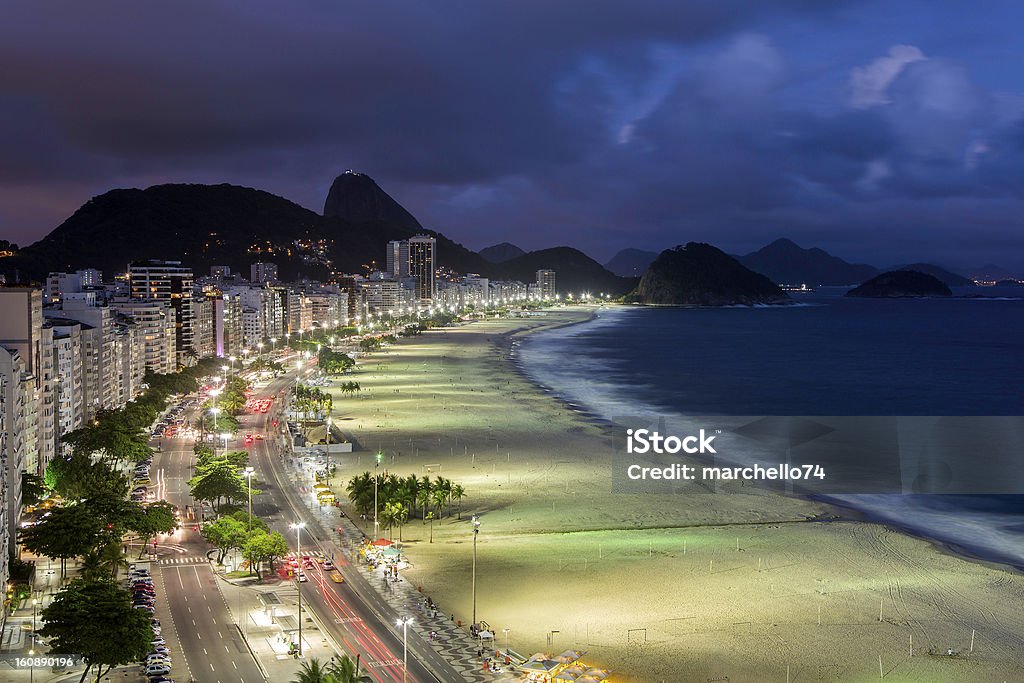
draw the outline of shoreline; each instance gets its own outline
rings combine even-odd
[[[590,651],[589,660],[620,672],[612,680],[689,680],[725,674],[733,680],[762,680],[800,662],[841,661],[849,677],[824,679],[840,681],[877,674],[877,651],[890,652],[906,627],[917,633],[914,641],[937,647],[955,640],[977,602],[996,615],[996,655],[983,668],[994,679],[1020,677],[1024,653],[1016,636],[1024,621],[1003,606],[1024,595],[1020,576],[969,562],[883,523],[870,521],[830,503],[726,486],[719,496],[609,494],[605,421],[533,380],[516,361],[515,344],[530,334],[579,324],[595,317],[595,310],[552,312],[548,318],[488,321],[428,332],[369,356],[357,373],[368,394],[360,399],[336,398],[335,409],[368,450],[380,445],[389,456],[388,469],[401,476],[437,474],[466,485],[462,519],[446,514],[429,527],[416,518],[403,527],[405,550],[413,564],[406,577],[464,623],[469,621],[470,514],[481,514],[479,613],[496,627],[511,626],[512,648],[525,654],[544,649],[559,651],[571,646]],[[916,657],[896,666],[913,681],[963,681],[932,659]],[[877,618],[880,599],[903,617],[862,632],[871,603]],[[649,629],[648,654],[637,661],[635,649],[621,640],[631,627]],[[818,645],[818,653],[796,652],[774,641],[778,635]],[[363,470],[364,451],[339,468],[339,482]],[[803,615],[808,598],[826,612],[827,620],[813,630],[814,614]],[[545,630],[568,634],[546,649]],[[903,583],[903,596],[887,597],[886,576],[890,587]],[[681,580],[697,591],[670,591]],[[961,587],[955,598],[943,597],[954,585]],[[622,589],[633,584],[643,592]]]
[[[937,550],[993,568],[1024,574],[1024,564],[1004,556],[1000,556],[998,551],[938,538],[926,527],[900,523],[859,507],[854,503],[837,500],[826,494],[800,493],[787,494],[779,491],[768,491],[775,495],[792,497],[822,504],[834,509],[838,519],[882,525],[892,530],[932,544]],[[527,381],[532,383],[540,392],[548,394],[567,409],[572,410],[598,427],[612,429],[615,424],[587,405],[584,400],[567,397],[554,388],[529,374],[525,369],[520,358],[510,359],[516,371]],[[546,328],[531,329],[510,334],[525,338],[572,326],[582,326],[592,322],[597,318],[597,309],[588,317],[572,323],[567,323]],[[658,308],[695,308],[683,306],[666,306],[652,305]]]

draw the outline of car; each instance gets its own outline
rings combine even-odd
[[[130,578],[130,582],[134,584],[135,583],[152,583],[153,579],[147,575],[137,575],[139,576],[134,576]]]
[[[329,559],[325,559],[322,564],[323,569],[328,571],[336,569],[334,563]]]
[[[149,683],[174,683],[173,679],[168,678],[162,675],[157,675],[153,676],[149,676],[148,679]]]
[[[145,590],[137,589],[133,591],[133,599],[142,599],[155,600],[155,591],[151,590],[147,591]]]
[[[160,635],[162,630],[161,627],[157,626],[153,626],[152,629],[154,635]]]
[[[169,654],[169,649],[164,646],[160,646],[154,648],[147,656],[151,655],[160,654]]]
[[[142,486],[147,486],[151,484],[151,481],[148,476],[141,478],[136,478],[133,482],[134,484]]]
[[[132,569],[130,572],[130,576],[135,577],[144,577],[149,578],[151,575],[148,569]]]
[[[169,664],[173,663],[170,656],[165,654],[149,654],[145,660],[146,664],[152,664],[158,662],[163,662]]]
[[[151,605],[141,604],[135,604],[132,608],[143,610],[150,614],[155,614],[155,609]]]
[[[163,636],[155,636],[152,640],[151,642],[154,646],[165,645],[166,641],[161,637]]]
[[[153,583],[152,579],[148,578],[139,578],[137,579],[133,579],[130,583],[133,588],[138,587],[146,587],[153,588]]]
[[[155,599],[133,599],[132,603],[133,607],[142,606],[155,607]]]
[[[264,440],[264,436],[262,433],[258,433],[255,435],[255,439],[258,440]]]
[[[155,665],[144,667],[144,673],[146,676],[163,675],[168,673],[172,670],[170,664],[153,664]]]
[[[253,442],[253,438],[252,434],[246,434],[244,438],[244,442],[247,444],[252,444]]]
[[[332,572],[330,575],[332,581],[336,583],[344,583],[344,578],[341,573],[337,572]]]
[[[297,576],[297,580],[300,582],[306,582],[309,580],[308,579],[305,573],[300,571]]]

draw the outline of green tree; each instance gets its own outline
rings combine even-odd
[[[296,678],[292,679],[292,683],[331,683],[328,678],[329,674],[327,667],[323,666],[318,658],[313,658],[306,662],[302,662]]]
[[[67,501],[75,501],[106,495],[123,498],[128,494],[128,479],[101,461],[94,461],[90,455],[75,453],[68,458],[60,457],[53,459],[47,467],[44,479],[46,485]]]
[[[463,486],[459,484],[454,484],[451,489],[451,497],[458,503],[458,519],[461,519],[461,504],[462,500],[465,496],[465,490]]]
[[[278,532],[268,533],[262,529],[254,530],[246,540],[243,550],[245,557],[249,562],[251,571],[255,570],[256,574],[260,575],[261,566],[265,561],[269,566],[272,571],[274,562],[288,552],[287,540]]]
[[[138,661],[144,658],[151,647],[152,635],[148,614],[132,608],[129,593],[109,580],[88,580],[78,579],[61,591],[40,614],[45,624],[39,633],[50,641],[50,649],[55,652],[74,653],[83,655],[86,666],[79,681],[81,683],[93,668],[97,682],[114,667]]]
[[[369,472],[365,472],[350,479],[347,485],[347,494],[349,499],[353,504],[359,514],[364,515],[372,511],[374,502],[374,482]]]
[[[90,549],[83,557],[79,568],[80,576],[85,579],[94,580],[104,579],[111,580],[115,578],[119,569],[126,568],[128,564],[122,552],[122,543],[116,539],[109,539]]]
[[[189,481],[191,496],[197,500],[210,502],[219,513],[222,502],[247,500],[248,492],[247,483],[233,466],[225,460],[217,460],[204,467],[198,467],[196,476]],[[259,492],[253,490],[254,495]]]
[[[141,558],[150,540],[159,533],[171,533],[177,526],[177,522],[172,505],[165,501],[159,501],[148,506],[142,507],[128,524],[129,528],[140,536],[142,543],[139,557]]]
[[[224,516],[214,521],[203,524],[201,532],[205,540],[215,547],[218,551],[217,563],[223,564],[225,554],[234,549],[242,549],[248,538],[246,525],[238,520],[231,516]]]
[[[66,561],[71,558],[83,556],[100,542],[100,522],[95,514],[84,504],[80,503],[54,509],[45,519],[21,532],[21,541],[24,547],[35,554],[61,560],[62,576],[66,574]]]
[[[45,490],[42,478],[37,475],[22,471],[21,476],[22,504],[26,506],[36,506],[45,496]]]

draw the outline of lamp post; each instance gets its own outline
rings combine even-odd
[[[251,536],[252,524],[252,489],[251,480],[254,473],[254,467],[249,466],[244,469],[244,475],[247,479],[248,487],[248,512],[249,516],[248,521],[248,532]]]
[[[228,452],[227,451],[227,447],[228,441],[231,437],[231,433],[227,432],[223,432],[219,435],[223,440],[223,445],[224,453]]]
[[[331,436],[332,418],[329,414],[326,418],[326,482],[329,488],[330,484],[331,475],[330,462],[330,448]]]
[[[215,406],[210,408],[210,412],[213,416],[213,430],[214,434],[213,453],[214,457],[216,457],[217,443],[216,435],[217,421],[217,416],[220,411],[220,409]]]
[[[511,629],[506,627],[503,630],[505,637],[505,652],[507,656],[509,648],[509,633]]]
[[[272,345],[272,349],[271,356],[276,352],[276,344],[277,338],[275,337],[271,337],[270,340]]]
[[[480,526],[479,516],[473,515],[472,519],[473,527],[473,554],[472,577],[472,622],[474,629],[477,623],[476,612],[476,575],[477,553],[477,542]]]
[[[397,625],[402,627],[403,635],[403,683],[406,683],[407,677],[407,628],[413,621],[411,617],[397,620]]]
[[[290,525],[290,528],[295,529],[296,534],[298,565],[299,565],[298,574],[296,578],[299,584],[298,589],[298,654],[301,659],[302,655],[302,607],[301,582],[299,578],[303,573],[303,564],[301,550],[301,531],[305,526],[304,521]]]
[[[383,459],[383,454],[379,449],[375,456],[374,487],[374,541],[378,540],[378,483],[379,477],[377,470]]]

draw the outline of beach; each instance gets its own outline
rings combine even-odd
[[[335,424],[357,442],[356,452],[338,459],[339,482],[373,468],[373,453],[381,449],[388,471],[401,476],[443,476],[466,488],[460,520],[457,508],[431,525],[413,518],[400,531],[410,566],[404,576],[464,625],[472,619],[472,513],[481,516],[477,548],[477,615],[496,633],[496,647],[509,646],[527,656],[539,651],[585,650],[587,663],[610,667],[616,681],[850,681],[885,680],[929,682],[1024,680],[1024,575],[958,557],[931,544],[820,503],[736,485],[705,495],[612,495],[609,427],[572,409],[521,375],[510,358],[513,343],[534,331],[587,320],[593,309],[578,307],[544,312],[527,318],[491,320],[426,332],[360,358],[355,372],[344,377],[363,387],[357,396],[345,396],[333,386]]]

